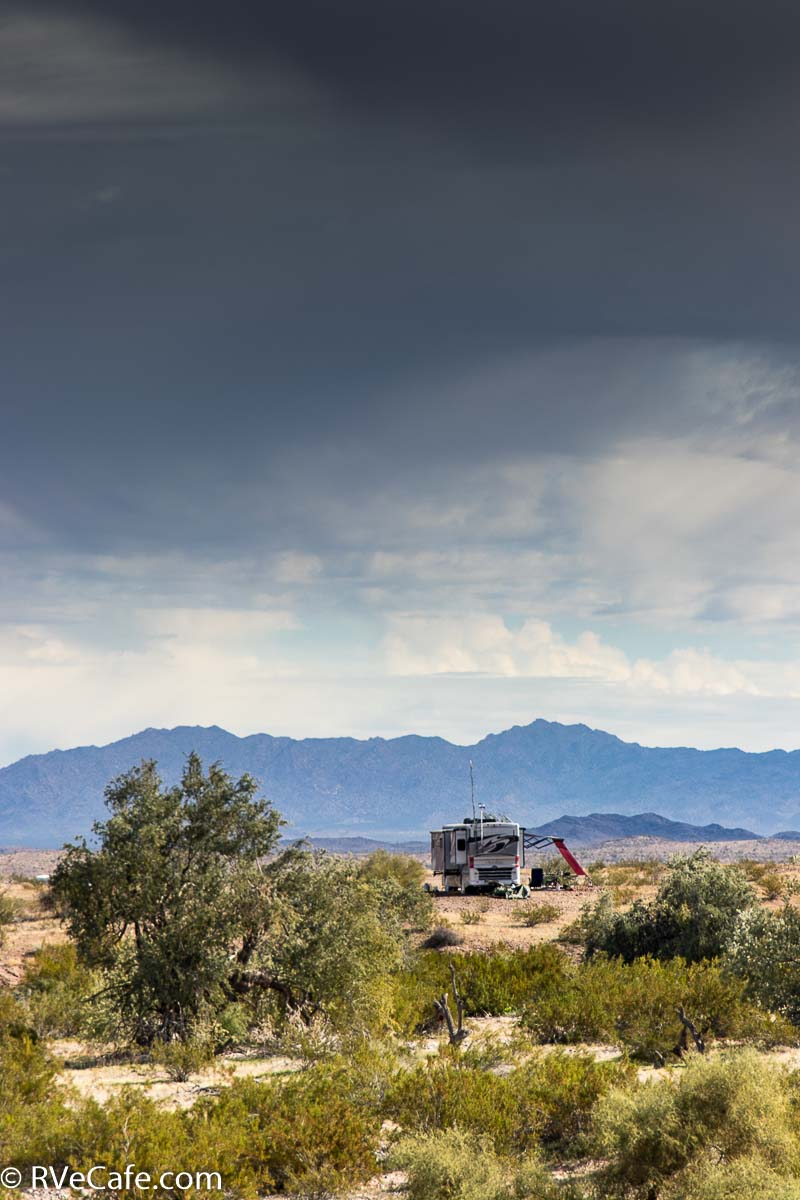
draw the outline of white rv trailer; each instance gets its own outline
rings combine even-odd
[[[525,829],[518,824],[507,819],[483,816],[464,819],[461,823],[444,825],[440,830],[431,831],[431,854],[433,873],[442,877],[445,892],[463,892],[469,888],[492,888],[509,885],[520,885],[525,852]]]

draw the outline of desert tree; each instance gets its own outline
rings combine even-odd
[[[197,754],[191,753],[178,785],[164,788],[154,761],[144,762],[111,782],[105,792],[109,818],[94,825],[94,846],[83,840],[69,845],[51,880],[52,900],[65,919],[83,963],[104,972],[104,994],[140,1043],[187,1037],[202,1012],[217,1010],[225,1001],[241,949],[253,935],[254,903],[242,904],[242,898],[262,893],[259,859],[275,849],[282,819],[269,803],[257,798],[257,784],[248,774],[235,781],[216,763],[205,772]]]

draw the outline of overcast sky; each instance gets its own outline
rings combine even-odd
[[[456,0],[244,2],[29,1],[5,7],[0,32],[0,763],[30,752],[118,738],[146,726],[197,723],[301,736],[437,733],[462,743],[536,717],[583,722],[647,744],[800,748],[800,9],[781,0]]]

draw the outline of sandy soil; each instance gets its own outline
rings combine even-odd
[[[481,950],[500,943],[515,947],[525,947],[554,939],[565,926],[575,920],[586,901],[599,895],[599,889],[584,885],[569,891],[545,889],[533,893],[530,900],[511,900],[466,896],[435,896],[436,924],[449,924],[462,937],[462,947],[471,950]],[[525,912],[530,906],[547,903],[558,909],[558,916],[548,922],[529,927],[521,923]],[[461,918],[464,912],[480,916],[480,923],[466,925]]]
[[[191,1107],[201,1095],[216,1091],[236,1077],[258,1079],[297,1071],[303,1067],[302,1061],[281,1055],[253,1056],[231,1056],[221,1059],[212,1068],[193,1074],[187,1082],[171,1081],[162,1068],[156,1065],[112,1062],[87,1065],[86,1047],[81,1042],[61,1041],[53,1043],[53,1053],[65,1063],[60,1075],[61,1082],[70,1085],[82,1096],[90,1096],[102,1102],[124,1087],[133,1086],[141,1089],[150,1097],[172,1108]]]
[[[65,936],[60,924],[41,909],[41,892],[38,887],[29,883],[8,882],[2,889],[3,893],[15,901],[21,908],[20,919],[4,929],[2,946],[0,950],[0,985],[14,986],[21,978],[26,958],[34,953],[43,943],[63,941]]]

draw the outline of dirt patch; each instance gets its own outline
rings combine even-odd
[[[200,1096],[217,1091],[235,1079],[259,1079],[296,1072],[303,1067],[303,1061],[286,1056],[274,1055],[259,1057],[224,1057],[205,1070],[194,1074],[185,1082],[171,1081],[159,1065],[124,1063],[103,1063],[85,1066],[87,1048],[79,1042],[56,1042],[53,1047],[54,1053],[65,1060],[58,1081],[72,1088],[81,1096],[104,1102],[125,1087],[134,1087],[141,1090],[152,1099],[162,1103],[168,1108],[190,1108]]]
[[[554,940],[563,928],[577,917],[584,902],[600,895],[600,890],[583,884],[572,891],[544,889],[533,893],[530,900],[509,900],[478,896],[442,895],[434,898],[435,910],[434,924],[447,922],[462,938],[462,949],[486,949],[500,943],[516,948],[522,948]],[[548,922],[533,926],[522,925],[522,918],[528,906],[548,903],[558,910],[558,915]],[[464,913],[479,917],[477,923],[464,923],[462,917]]]

